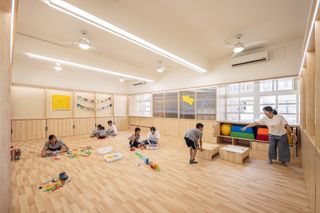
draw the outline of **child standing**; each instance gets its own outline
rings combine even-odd
[[[189,149],[190,154],[190,158],[189,163],[192,164],[196,164],[198,163],[195,159],[196,154],[199,147],[199,142],[200,144],[200,151],[202,151],[202,133],[204,125],[201,123],[197,123],[196,126],[196,128],[188,130],[185,134],[185,136],[184,138],[187,145]]]
[[[129,140],[130,149],[131,148],[135,147],[137,148],[141,147],[141,143],[139,142],[140,136],[140,129],[138,126],[136,129],[135,127],[135,132],[132,136],[128,138]]]
[[[110,119],[108,122],[108,126],[106,131],[107,135],[107,136],[111,136],[115,137],[117,135],[117,131],[116,127]]]

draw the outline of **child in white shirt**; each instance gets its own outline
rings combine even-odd
[[[160,134],[159,131],[157,131],[155,127],[151,127],[149,132],[147,136],[147,140],[144,141],[144,144],[147,145],[153,144],[157,144],[159,145]]]
[[[112,122],[110,119],[108,122],[108,126],[106,131],[107,135],[107,136],[111,136],[115,137],[117,135],[117,131],[116,127]]]

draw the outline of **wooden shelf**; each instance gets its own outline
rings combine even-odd
[[[257,142],[264,143],[268,144],[270,142],[266,141],[259,140],[253,139],[249,139],[237,137],[227,136],[223,135],[219,135],[216,137],[228,138],[232,139],[236,139],[248,141],[252,141]]]

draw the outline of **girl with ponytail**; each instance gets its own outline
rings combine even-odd
[[[283,116],[279,115],[277,111],[270,106],[263,107],[263,111],[265,116],[261,119],[242,128],[242,131],[245,131],[249,127],[253,127],[259,125],[264,125],[268,127],[269,133],[269,145],[268,156],[269,158],[267,162],[268,164],[272,164],[272,160],[277,160],[277,152],[278,150],[279,160],[282,164],[286,165],[287,162],[290,162],[290,151],[288,141],[286,128],[292,136],[296,137],[292,131],[292,130],[285,118]]]

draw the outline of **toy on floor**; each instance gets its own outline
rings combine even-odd
[[[21,152],[20,149],[18,149],[13,146],[11,146],[11,159],[12,161],[16,160],[20,160],[21,156]]]
[[[118,160],[120,160],[123,156],[123,154],[121,153],[113,153],[105,155],[104,154],[104,159],[108,162],[112,162]]]
[[[114,149],[111,147],[101,147],[103,148],[98,148],[97,151],[98,154],[105,154],[110,152]]]
[[[149,158],[141,155],[140,153],[136,152],[135,155],[139,157],[141,159],[142,159],[145,164],[150,166],[150,168],[158,172],[160,172],[160,168],[159,165],[149,160]]]
[[[70,180],[66,172],[61,172],[58,176],[60,177],[58,178],[53,178],[41,184],[41,186],[39,186],[39,189],[43,189],[44,192],[49,192],[54,191],[64,186],[67,182],[67,181],[70,182]]]
[[[135,151],[135,148],[133,147],[129,149],[131,150],[129,151]]]
[[[73,149],[72,151],[68,151],[67,154],[68,157],[72,159],[74,158],[81,157],[89,157],[91,155],[92,151],[92,147],[90,146],[86,146],[84,147],[80,147],[79,151],[78,153],[78,149]]]
[[[159,148],[159,145],[157,144],[148,144],[150,145],[146,145],[146,149],[149,150],[154,150]]]

